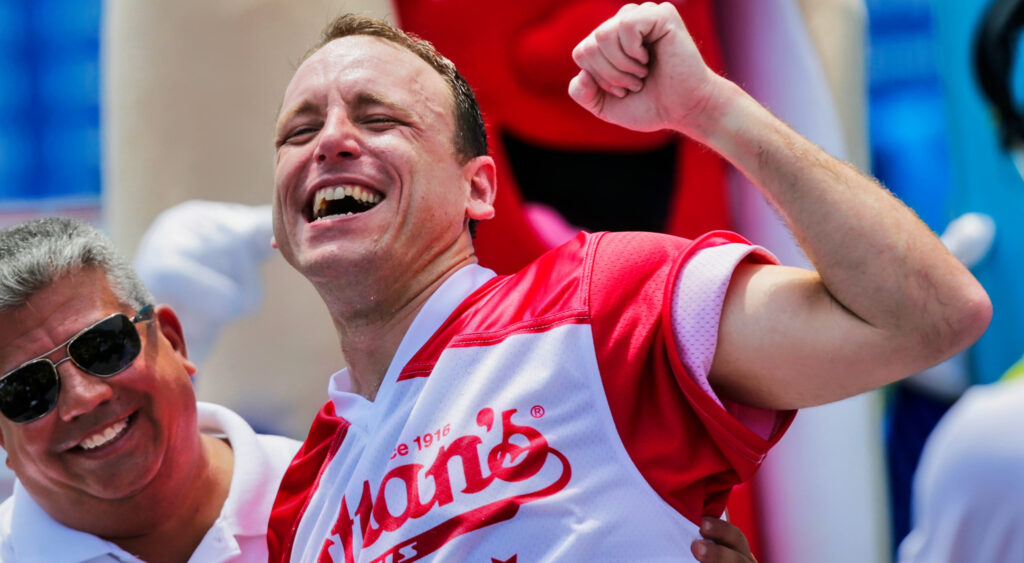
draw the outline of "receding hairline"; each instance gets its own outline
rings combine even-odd
[[[451,60],[440,53],[432,43],[413,33],[409,33],[386,21],[353,13],[347,13],[335,18],[321,32],[320,37],[301,58],[299,66],[324,47],[341,38],[360,36],[374,37],[403,48],[424,62],[433,69],[447,86],[452,98],[451,106],[455,121],[453,144],[456,154],[464,163],[478,156],[484,156],[489,153],[485,123],[473,89]]]
[[[282,112],[291,111],[283,106],[289,90],[295,79],[306,63],[318,53],[335,42],[347,39],[363,38],[363,37],[376,40],[395,49],[409,54],[424,64],[440,79],[446,90],[450,93],[453,104],[455,103],[456,94],[444,75],[429,62],[414,51],[402,44],[388,38],[366,33],[348,35],[332,39],[306,52],[300,60],[286,87],[278,108],[276,125],[280,123],[285,114]],[[302,100],[292,108],[301,112],[301,106],[309,104],[308,100]]]
[[[422,61],[432,68],[429,62],[410,48],[393,39],[380,35],[362,32],[356,32],[350,34],[334,38],[310,48],[299,59],[296,72],[307,61],[326,47],[338,41],[347,39],[366,38],[373,39],[391,46],[395,48],[409,53]]]
[[[430,62],[411,48],[387,37],[368,33],[354,33],[349,35],[334,38],[307,51],[304,55],[288,83],[279,106],[274,126],[275,138],[281,125],[296,115],[315,107],[314,103],[303,97],[290,107],[284,106],[289,91],[296,77],[307,62],[323,50],[338,41],[347,39],[368,38],[389,46],[397,51],[406,53],[422,64],[429,70],[431,75],[436,77],[448,97],[447,104],[447,112],[453,131],[452,147],[457,156],[468,161],[472,157],[461,153],[458,146],[459,126],[459,99],[454,86],[443,73]],[[395,103],[382,98],[383,103],[390,105]],[[363,96],[373,96],[373,93],[368,93]]]

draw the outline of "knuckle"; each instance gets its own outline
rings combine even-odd
[[[642,23],[636,20],[632,20],[627,22],[624,22],[620,29],[620,33],[623,37],[630,38],[639,37]]]
[[[617,40],[617,34],[615,30],[617,26],[609,25],[612,21],[609,21],[598,27],[592,34],[599,43],[603,43],[615,39]]]
[[[578,64],[582,64],[585,59],[587,55],[587,39],[581,42],[573,49],[572,53],[572,57],[574,61]]]
[[[623,73],[616,73],[612,78],[612,84],[616,86],[623,87],[627,87],[633,84],[635,80],[632,80],[630,75]]]

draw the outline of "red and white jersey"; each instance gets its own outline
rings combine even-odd
[[[474,265],[456,273],[429,299],[408,330],[373,402],[345,391],[345,371],[332,378],[330,397],[281,484],[268,533],[272,561],[317,562],[480,561],[690,561],[689,543],[697,537],[700,516],[721,513],[732,485],[750,477],[794,413],[769,413],[769,427],[758,433],[739,420],[703,385],[689,374],[674,338],[673,291],[682,268],[700,249],[731,244],[744,247],[738,259],[768,261],[769,254],[749,248],[736,234],[714,233],[693,241],[649,233],[582,234],[514,275],[498,277]]]

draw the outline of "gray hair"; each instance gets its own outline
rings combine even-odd
[[[152,296],[128,262],[114,247],[112,242],[94,227],[80,220],[63,217],[49,217],[20,224],[0,231],[0,310],[10,310],[24,305],[30,297],[72,271],[83,268],[98,267],[105,272],[112,292],[123,304],[138,309],[153,302]]]

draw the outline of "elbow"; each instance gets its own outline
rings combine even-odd
[[[899,331],[907,339],[893,338],[892,343],[902,342],[892,350],[898,359],[890,365],[898,366],[896,379],[908,376],[939,364],[966,350],[980,338],[988,328],[993,310],[988,294],[974,278],[970,277],[968,282],[958,289],[953,297],[942,301],[932,300],[933,306],[917,317],[914,323]]]
[[[963,335],[961,345],[964,350],[979,339],[988,328],[993,314],[993,307],[989,296],[978,282],[974,281],[972,289],[966,298],[961,322]]]
[[[977,281],[972,277],[970,282],[947,313],[944,334],[934,341],[940,345],[935,352],[943,360],[966,349],[976,342],[984,333],[987,329],[991,320],[993,309],[991,301],[987,293]]]

